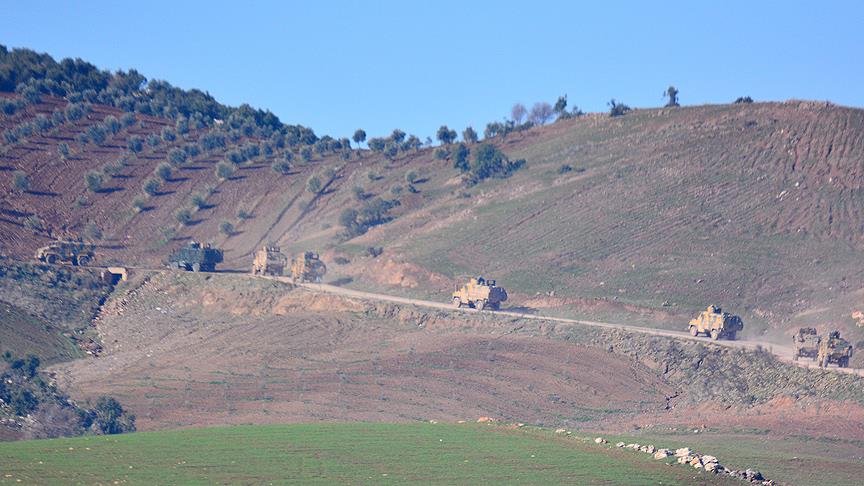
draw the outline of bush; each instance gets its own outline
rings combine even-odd
[[[235,229],[232,223],[231,223],[227,221],[223,221],[220,225],[219,228],[221,233],[227,236],[231,236],[235,233]]]
[[[199,141],[203,149],[209,152],[226,146],[226,140],[225,136],[220,133],[212,132],[208,132],[201,137]]]
[[[15,191],[22,193],[29,191],[30,187],[30,181],[28,176],[25,172],[20,170],[16,170],[13,174],[13,186]]]
[[[138,213],[143,212],[146,206],[146,202],[143,198],[139,197],[136,197],[133,201],[132,205],[134,213]]]
[[[442,147],[440,147],[435,150],[435,155],[436,159],[440,160],[444,160],[448,158],[449,156],[449,152],[446,148]]]
[[[191,199],[192,203],[198,210],[202,210],[208,208],[207,200],[208,194],[198,192],[198,193],[193,194]]]
[[[470,163],[469,161],[470,151],[464,143],[459,143],[455,148],[453,152],[453,166],[461,171],[465,172],[470,169]]]
[[[92,424],[100,433],[108,435],[135,431],[135,416],[125,411],[117,400],[111,397],[103,396],[98,399],[95,407],[92,412]]]
[[[70,153],[69,145],[64,142],[58,145],[58,154],[61,158],[61,159],[65,160],[69,157]]]
[[[405,179],[408,184],[415,184],[418,179],[418,175],[416,171],[413,170],[409,170],[405,175]]]
[[[170,181],[172,176],[172,166],[166,162],[162,162],[157,166],[155,170],[155,174],[162,180],[166,182]]]
[[[65,123],[66,119],[64,113],[60,110],[55,110],[52,114],[51,119],[53,123],[55,126],[59,126]]]
[[[4,138],[4,141],[9,144],[14,144],[18,142],[18,137],[14,131],[12,130],[6,129],[3,134]]]
[[[612,99],[607,104],[610,109],[609,113],[610,117],[622,116],[631,110],[631,108],[625,104],[616,102],[616,100]]]
[[[120,173],[125,165],[121,160],[116,162],[110,162],[105,164],[101,167],[101,171],[108,176],[112,176]]]
[[[189,158],[193,158],[197,156],[201,153],[201,150],[199,144],[191,143],[184,146],[183,149],[186,154]]]
[[[313,156],[313,151],[309,147],[305,147],[300,151],[301,157],[302,159],[307,162],[311,160]]]
[[[747,104],[752,103],[755,101],[749,96],[743,96],[745,97],[740,97],[735,100],[734,103],[737,104]]]
[[[103,126],[113,135],[117,134],[122,128],[122,124],[116,117],[112,115],[107,115],[103,121]]]
[[[363,205],[360,210],[349,208],[344,209],[340,214],[339,223],[345,228],[347,237],[352,238],[366,233],[370,228],[388,222],[393,218],[389,216],[389,211],[394,207],[399,205],[398,201],[390,201],[379,198],[374,198]]]
[[[53,121],[43,114],[39,114],[34,120],[34,124],[37,130],[42,134],[53,128],[54,124]]]
[[[501,178],[509,177],[512,173],[525,165],[525,161],[521,159],[512,163],[499,149],[493,145],[484,143],[478,146],[474,151],[474,157],[467,171],[463,169],[463,172],[467,172],[469,183],[477,183],[490,177]]]
[[[189,120],[184,117],[180,117],[175,121],[175,126],[177,133],[183,134],[187,134],[189,131]]]
[[[373,182],[380,180],[382,178],[380,175],[373,171],[369,171],[366,175],[369,180]]]
[[[242,220],[246,220],[251,218],[252,216],[253,215],[246,210],[241,208],[237,213],[237,217]]]
[[[216,174],[219,179],[224,181],[230,179],[236,171],[235,165],[224,161],[217,164],[216,169]]]
[[[383,247],[373,247],[371,246],[366,249],[367,254],[374,259],[383,254]]]
[[[557,171],[558,174],[563,174],[571,172],[573,170],[571,166],[567,164],[563,164],[565,165],[560,166]]]
[[[356,200],[358,201],[362,201],[368,198],[368,195],[365,190],[362,186],[355,186],[353,189],[353,193]]]
[[[106,129],[101,125],[91,125],[87,130],[87,135],[90,140],[96,145],[101,146],[105,141],[107,136]]]
[[[175,211],[175,219],[180,223],[184,225],[189,225],[192,221],[192,213],[188,208],[183,208]]]
[[[146,142],[147,140],[147,145],[151,147],[156,147],[160,145],[161,143],[161,138],[155,134],[149,134],[147,137]]]
[[[134,113],[125,113],[120,119],[120,120],[124,127],[130,127],[134,125],[136,121],[136,117]]]
[[[105,180],[104,174],[98,171],[88,171],[84,177],[87,188],[92,192],[97,193],[101,191]]]
[[[141,152],[143,149],[143,140],[138,136],[131,136],[128,141],[127,148],[132,152],[136,154]]]
[[[307,181],[306,187],[307,191],[316,195],[320,193],[323,188],[323,185],[320,178],[316,175],[311,175]]]
[[[184,150],[176,148],[172,148],[168,153],[168,159],[171,164],[179,166],[186,162],[187,158],[187,154]]]
[[[476,131],[469,125],[462,133],[463,141],[472,144],[478,142],[478,135]]]
[[[64,109],[67,120],[76,121],[82,118],[85,114],[83,106],[80,104],[74,103],[69,105]]]
[[[176,140],[176,132],[168,126],[162,128],[161,133],[161,137],[163,141],[168,142],[172,142]]]
[[[292,167],[288,160],[284,159],[276,159],[271,165],[272,170],[278,174],[285,175],[289,174]]]
[[[162,185],[159,179],[153,178],[149,178],[144,181],[143,190],[147,195],[155,197],[155,196],[159,195],[160,191]]]

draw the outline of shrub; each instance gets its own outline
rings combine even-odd
[[[464,142],[472,144],[478,142],[478,135],[476,131],[469,125],[462,133],[462,137]]]
[[[147,140],[147,145],[151,147],[156,147],[160,145],[161,143],[161,138],[155,134],[149,134],[147,137],[146,142]]]
[[[208,208],[207,199],[207,194],[198,192],[198,193],[193,194],[191,200],[196,209],[200,210]]]
[[[107,134],[105,128],[101,125],[91,125],[87,130],[87,135],[90,140],[95,144],[101,146],[105,142]]]
[[[399,185],[398,185],[391,187],[390,192],[390,193],[396,196],[400,195],[403,191],[403,186]]]
[[[448,158],[449,156],[449,151],[444,147],[440,147],[435,150],[435,155],[436,159],[440,160],[444,160]]]
[[[60,110],[55,110],[52,114],[51,119],[53,123],[55,126],[59,126],[65,123],[66,119],[64,113]]]
[[[282,175],[286,175],[290,173],[291,168],[291,164],[285,159],[277,159],[272,163],[271,167],[273,170],[275,172]]]
[[[117,400],[111,397],[103,396],[98,399],[95,407],[92,412],[92,421],[93,425],[100,433],[108,435],[135,431],[135,416],[125,411]]]
[[[143,140],[138,136],[131,136],[128,141],[127,148],[132,152],[136,154],[141,152],[143,149]]]
[[[19,107],[18,103],[14,100],[0,99],[0,113],[5,115],[10,116],[14,115],[17,111]]]
[[[34,124],[37,130],[42,134],[53,128],[54,124],[48,117],[43,114],[39,114],[34,120]]]
[[[84,174],[84,179],[88,189],[92,192],[97,193],[101,191],[103,186],[105,177],[103,173],[98,171],[90,171]]]
[[[18,142],[18,137],[14,131],[12,130],[6,129],[3,134],[5,142],[9,144],[14,144]]]
[[[192,221],[192,214],[190,210],[186,208],[182,208],[175,212],[175,219],[180,223],[184,225],[189,225]]]
[[[166,142],[172,142],[176,140],[176,132],[171,128],[166,126],[162,128],[161,133],[161,138]]]
[[[241,152],[234,150],[227,153],[227,158],[231,163],[235,164],[239,164],[243,163],[246,159]]]
[[[490,177],[501,178],[509,177],[512,173],[525,165],[525,161],[520,159],[512,163],[499,149],[493,145],[484,143],[478,146],[474,151],[474,157],[468,170],[462,172],[467,172],[469,183],[477,183]]]
[[[122,125],[120,121],[116,117],[112,115],[107,115],[103,121],[103,125],[112,135],[118,133],[122,129]]]
[[[735,100],[734,103],[737,104],[747,104],[752,103],[755,101],[749,96],[743,96],[745,97],[740,97]]]
[[[201,137],[199,141],[203,149],[209,152],[219,148],[224,148],[226,144],[226,140],[225,136],[220,133],[212,132],[208,132]]]
[[[235,229],[232,223],[231,223],[227,221],[223,221],[219,226],[220,232],[227,236],[231,236],[235,233]]]
[[[105,174],[111,176],[118,174],[122,171],[124,164],[122,161],[117,161],[115,162],[110,162],[105,164],[101,167],[101,171]]]
[[[199,155],[201,151],[200,146],[194,142],[189,144],[185,145],[183,149],[186,154],[189,158],[193,158]]]
[[[177,133],[183,134],[187,134],[189,131],[189,120],[184,117],[180,117],[175,121],[175,126]]]
[[[168,153],[168,159],[171,164],[179,166],[186,162],[187,158],[187,154],[184,150],[177,148],[172,148]]]
[[[58,145],[58,154],[61,158],[61,159],[65,160],[69,157],[70,153],[69,145],[64,142],[59,144]]]
[[[68,105],[65,109],[65,115],[68,120],[72,121],[76,121],[80,119],[84,116],[84,109],[82,105],[77,103],[73,103]]]
[[[149,196],[155,196],[159,195],[160,191],[162,185],[159,179],[153,178],[149,178],[144,181],[143,187],[143,191]]]
[[[560,166],[557,171],[558,174],[563,174],[571,172],[573,170],[571,166],[567,164],[563,164],[565,165]]]
[[[453,152],[453,164],[454,168],[458,169],[464,172],[470,170],[470,164],[469,159],[470,151],[464,143],[459,143],[455,148]]]
[[[382,178],[380,175],[373,171],[369,171],[366,175],[369,180],[373,182],[380,180]]]
[[[455,130],[449,129],[446,125],[442,125],[438,130],[436,134],[436,138],[443,144],[448,145],[452,143],[456,140],[457,135]]]
[[[132,205],[134,213],[138,213],[143,212],[146,206],[146,202],[143,198],[139,197],[136,197],[133,201]]]
[[[304,147],[300,152],[302,159],[307,162],[311,160],[313,156],[313,150],[308,147]]]
[[[236,171],[236,166],[228,162],[223,161],[216,165],[216,174],[219,179],[224,181],[230,179]]]
[[[612,98],[607,104],[610,109],[609,113],[610,117],[622,116],[631,110],[630,107],[625,104],[616,102],[616,100]]]
[[[16,170],[13,174],[13,186],[15,191],[22,193],[29,191],[30,187],[30,181],[28,176],[25,172],[20,170]]]
[[[320,193],[323,187],[321,180],[317,175],[311,175],[307,181],[306,187],[307,191],[316,195]]]
[[[373,247],[371,246],[366,249],[367,254],[373,258],[376,258],[382,254],[383,254],[383,247]]]
[[[354,196],[357,201],[362,201],[368,198],[368,196],[365,190],[362,186],[357,186],[353,187],[353,192]]]
[[[418,175],[416,171],[413,170],[409,170],[405,175],[405,179],[408,184],[415,184],[418,179]]]
[[[170,181],[172,176],[172,166],[166,162],[162,162],[157,166],[155,170],[155,174],[162,180],[166,182]]]
[[[388,222],[393,218],[389,216],[389,211],[394,207],[398,205],[398,201],[389,201],[379,198],[375,198],[365,203],[359,210],[351,208],[344,209],[340,214],[339,223],[346,229],[346,234],[349,238],[361,235],[367,232],[370,228]]]
[[[136,121],[136,117],[134,113],[125,113],[120,119],[120,120],[124,127],[130,127],[134,125]]]
[[[251,218],[252,214],[246,210],[241,208],[237,213],[237,217],[242,220],[246,220]]]

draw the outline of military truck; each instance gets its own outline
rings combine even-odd
[[[94,255],[95,245],[84,243],[80,241],[55,241],[44,247],[38,249],[35,254],[35,259],[42,262],[50,264],[66,264],[86,266],[94,260]]]
[[[293,283],[302,282],[320,282],[327,270],[326,266],[317,253],[309,251],[297,256],[292,260],[290,270]]]
[[[835,363],[841,368],[848,367],[853,351],[852,345],[846,340],[841,337],[839,331],[835,330],[830,332],[827,337],[822,338],[819,347],[817,359],[817,364],[821,367],[826,368],[830,363]]]
[[[264,246],[256,252],[253,262],[252,271],[252,275],[268,275],[279,276],[283,275],[284,270],[287,265],[288,261],[287,257],[282,253],[279,246]]]
[[[819,350],[821,339],[818,335],[816,329],[811,327],[800,328],[797,333],[792,336],[793,346],[793,360],[797,361],[800,357],[804,357],[816,360]]]
[[[719,306],[714,305],[710,305],[695,318],[690,320],[689,325],[689,331],[692,336],[697,336],[701,334],[709,335],[713,341],[723,337],[730,340],[735,340],[737,332],[743,330],[743,322],[738,316],[723,312]]]
[[[478,310],[482,310],[488,308],[495,310],[499,309],[501,303],[507,300],[507,294],[505,289],[497,286],[495,280],[489,280],[479,276],[470,278],[467,283],[453,292],[452,297],[453,305],[458,308],[464,306],[473,307]]]
[[[168,262],[168,268],[175,270],[181,270],[197,272],[202,271],[211,272],[215,271],[216,265],[223,261],[223,251],[220,249],[213,248],[208,244],[202,244],[191,240],[187,245],[174,251],[170,256]]]

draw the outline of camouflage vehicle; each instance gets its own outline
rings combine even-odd
[[[317,253],[307,251],[302,254],[297,256],[292,260],[290,269],[291,271],[292,282],[320,282],[327,270],[326,266]]]
[[[848,341],[840,337],[839,331],[834,330],[826,337],[822,339],[818,349],[817,364],[821,367],[827,367],[830,363],[835,363],[841,368],[849,367],[849,362],[853,352],[853,347]]]
[[[264,246],[256,253],[253,261],[252,272],[253,275],[268,275],[279,276],[283,275],[284,270],[287,265],[288,261],[287,257],[283,254],[278,246]]]
[[[804,357],[816,360],[819,350],[821,339],[818,335],[816,329],[811,327],[800,328],[797,333],[792,336],[793,346],[793,360],[797,361],[799,357]]]
[[[223,251],[220,249],[213,248],[208,244],[202,244],[191,240],[189,244],[173,252],[170,256],[168,262],[168,267],[175,270],[184,269],[182,270],[195,272],[204,271],[211,272],[215,271],[216,265],[223,261]]]
[[[719,306],[711,305],[706,310],[701,312],[698,316],[689,322],[689,331],[691,335],[696,336],[702,334],[709,335],[713,341],[723,337],[730,340],[735,340],[737,332],[743,330],[743,322],[738,316],[723,312]]]
[[[473,307],[478,310],[482,310],[487,307],[494,310],[499,309],[501,303],[507,300],[507,294],[504,288],[496,286],[496,281],[484,279],[483,277],[471,277],[467,283],[453,292],[452,297],[453,305],[458,308],[464,306]]]
[[[94,255],[95,245],[85,243],[78,241],[55,241],[48,245],[37,250],[35,254],[35,259],[49,264],[66,264],[86,266],[94,260]]]

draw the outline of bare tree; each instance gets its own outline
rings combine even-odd
[[[525,106],[520,103],[515,103],[511,109],[511,119],[517,124],[521,124],[523,120],[527,114],[527,110]]]
[[[533,106],[528,117],[529,120],[536,125],[541,125],[546,123],[553,115],[553,108],[548,102],[536,102]]]

